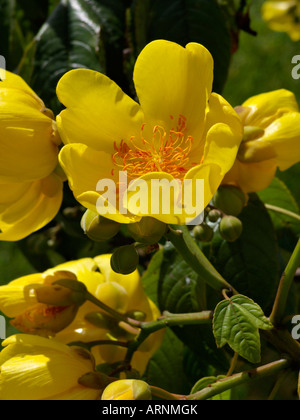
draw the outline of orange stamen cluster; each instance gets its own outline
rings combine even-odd
[[[141,141],[137,144],[135,137],[131,137],[129,144],[122,140],[119,146],[114,142],[115,152],[113,156],[113,163],[127,173],[128,177],[134,179],[151,172],[166,172],[176,178],[182,179],[190,167],[190,154],[193,144],[193,140],[192,136],[185,136],[186,124],[186,120],[184,116],[180,116],[178,122],[177,129],[171,129],[168,134],[163,127],[158,125],[154,127],[151,141],[144,138],[144,133],[145,123],[141,128]]]

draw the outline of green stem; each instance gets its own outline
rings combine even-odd
[[[269,376],[274,375],[283,370],[289,368],[291,362],[285,359],[280,360],[255,369],[235,374],[229,377],[224,378],[219,380],[207,387],[187,397],[187,400],[206,400],[213,397],[237,386],[247,383],[251,382],[257,379],[262,379]]]
[[[174,229],[171,226],[166,236],[183,258],[206,283],[216,290],[221,293],[223,289],[227,289],[235,294],[239,294],[218,272],[208,260],[193,239],[187,227],[185,226],[179,226]]]
[[[286,268],[280,281],[280,282],[270,319],[273,325],[277,325],[281,322],[284,315],[287,301],[289,292],[295,277],[296,272],[300,265],[300,238],[294,250],[294,251]]]
[[[136,339],[128,343],[128,348],[124,363],[130,364],[132,358],[135,352],[148,337],[153,333],[159,330],[169,327],[174,326],[193,325],[197,325],[210,324],[212,320],[213,316],[213,311],[204,311],[204,312],[185,314],[172,314],[168,312],[164,312],[162,317],[155,321],[147,322],[141,322],[140,325],[141,330],[140,334],[136,338]]]
[[[167,391],[157,387],[151,386],[150,387],[152,395],[159,398],[163,400],[180,400],[185,399],[185,397],[181,395],[177,395],[170,393]]]
[[[280,207],[274,206],[269,204],[265,204],[265,206],[268,210],[282,214],[290,217],[293,218],[299,222],[300,222],[300,215],[297,214],[288,210],[284,209]]]
[[[111,308],[91,294],[91,293],[87,292],[86,299],[88,300],[106,312],[119,321],[134,327],[139,328],[140,324],[140,321],[137,321],[118,312]]]

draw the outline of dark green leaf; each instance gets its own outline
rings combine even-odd
[[[134,39],[137,55],[146,44],[156,39],[164,39],[178,43],[184,46],[190,42],[197,42],[203,45],[210,51],[214,58],[215,64],[215,72],[214,89],[217,93],[221,91],[226,81],[231,54],[231,42],[230,33],[225,20],[225,15],[221,12],[220,8],[215,0],[136,0],[132,6]]]
[[[173,313],[186,313],[197,312],[207,309],[202,306],[205,301],[203,286],[197,275],[185,261],[179,256],[174,248],[170,245],[166,245],[164,251],[164,259],[161,267],[158,292],[158,297],[159,305],[161,310],[167,310]],[[178,336],[199,358],[204,364],[216,366],[222,369],[227,368],[227,361],[224,355],[223,351],[217,349],[213,335],[211,325],[203,325],[201,326],[186,326],[183,328],[177,327],[173,329]]]
[[[187,379],[183,370],[183,343],[168,329],[166,332],[162,346],[155,354],[150,361],[145,375],[145,379],[149,384],[158,386],[170,392],[179,393],[187,393],[189,392]]]
[[[13,280],[17,278],[30,274],[35,273],[36,271],[29,261],[26,258],[16,243],[6,242],[0,242],[0,285],[4,285]]]
[[[266,189],[260,192],[259,195],[260,199],[266,204],[278,207],[289,211],[298,215],[300,214],[298,205],[296,201],[287,187],[284,182],[277,178],[274,178],[270,186]],[[278,230],[287,228],[292,230],[296,235],[300,235],[300,221],[295,220],[294,218],[284,214],[271,210],[270,214],[274,225],[277,231]]]
[[[274,228],[270,217],[262,202],[258,199],[256,195],[252,195],[248,204],[239,217],[243,224],[243,231],[242,235],[236,242],[230,243],[222,239],[220,235],[216,233],[211,245],[205,248],[205,252],[210,260],[223,277],[240,293],[250,297],[262,307],[266,312],[270,309],[279,280],[281,274],[278,261],[278,248]]]

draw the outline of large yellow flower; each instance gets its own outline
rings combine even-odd
[[[263,18],[268,24],[271,29],[275,31],[288,33],[290,37],[293,41],[300,41],[300,0],[273,0],[264,2],[262,9],[262,14]]]
[[[132,314],[137,311],[144,316],[145,321],[154,321],[160,316],[160,312],[151,300],[145,294],[138,271],[128,275],[116,274],[110,267],[110,255],[102,255],[93,259],[88,258],[66,263],[44,272],[23,277],[8,284],[0,287],[0,310],[9,317],[13,319],[12,324],[22,332],[50,336],[55,336],[56,340],[66,343],[77,342],[90,342],[108,340],[126,342],[134,337],[137,332],[125,329],[116,321],[109,317],[94,304],[90,302],[84,303],[78,310],[72,306],[60,307],[39,303],[35,290],[42,285],[48,286],[59,279],[71,279],[83,282],[90,293],[113,309],[123,314]],[[160,346],[163,336],[163,332],[158,332],[151,335],[134,355],[131,365],[141,373],[145,370],[149,360],[153,354]],[[91,349],[97,363],[115,363],[124,359],[126,352],[124,347],[113,345],[97,345]]]
[[[245,192],[257,192],[267,187],[271,182],[278,168],[283,171],[300,161],[300,114],[298,105],[295,96],[292,92],[283,89],[258,95],[249,99],[240,107],[236,108],[244,126],[244,140],[241,145],[238,153],[238,157],[233,167],[225,177],[223,183],[235,185],[239,187]]]
[[[1,344],[5,347],[0,354],[0,400],[99,400],[101,394],[100,390],[93,389],[80,385],[77,381],[84,375],[94,370],[93,358],[89,358],[87,352],[81,349],[73,348],[58,342],[45,338],[23,334],[19,334],[8,338]]]
[[[70,186],[77,200],[95,213],[100,204],[110,205],[110,213],[105,216],[121,223],[138,222],[142,216],[152,216],[163,222],[184,224],[197,215],[191,213],[187,201],[194,197],[187,193],[184,197],[184,180],[189,180],[194,187],[199,179],[204,179],[204,202],[197,213],[201,212],[209,202],[227,171],[232,167],[242,138],[241,124],[231,106],[219,95],[212,93],[213,71],[213,60],[211,54],[201,45],[192,42],[184,48],[172,42],[157,40],[147,45],[138,57],[134,72],[134,81],[139,103],[124,94],[116,84],[103,74],[84,69],[72,70],[62,77],[57,88],[58,99],[67,107],[57,118],[58,129],[65,144],[60,154],[60,162],[68,177]],[[169,184],[173,182],[175,193],[155,202],[151,180]],[[107,197],[105,189],[97,187],[99,180],[110,180],[116,187],[116,202]],[[119,204],[120,192],[127,189],[127,198]],[[120,179],[120,172],[126,172],[128,180]],[[163,207],[163,202],[171,205],[167,212]],[[138,191],[138,199],[134,196]]]
[[[62,179],[54,173],[58,163],[58,147],[60,140],[52,112],[45,108],[45,104],[19,76],[6,71],[6,78],[0,82],[0,240],[9,241],[14,241],[22,239],[35,231],[40,229],[53,219],[58,211],[62,200]]]

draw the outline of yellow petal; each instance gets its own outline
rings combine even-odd
[[[296,163],[300,161],[300,112],[295,113],[289,113],[284,115],[278,119],[265,130],[265,134],[262,139],[263,142],[271,145],[276,154],[277,163],[280,169],[284,171]]]
[[[134,81],[138,97],[147,122],[151,122],[154,125],[163,125],[167,131],[172,128],[173,123],[171,115],[176,121],[181,114],[187,119],[187,131],[191,136],[195,130],[199,134],[199,128],[203,124],[207,102],[212,89],[213,73],[213,59],[208,50],[200,44],[190,43],[184,48],[175,43],[162,40],[156,40],[147,45],[138,57],[134,71]]]
[[[57,88],[57,94],[59,99],[67,109],[61,112],[57,120],[58,128],[64,143],[83,143],[92,147],[96,150],[102,150],[113,154],[114,141],[118,143],[123,139],[129,138],[135,135],[139,135],[140,129],[143,122],[143,114],[138,104],[128,96],[124,94],[120,88],[111,80],[106,76],[102,74],[91,70],[83,69],[77,69],[69,72],[64,75],[59,82]]]
[[[245,193],[256,192],[260,191],[268,187],[275,175],[277,167],[275,158],[261,162],[255,163],[244,163],[237,160],[236,161],[233,167],[226,175],[223,180],[222,184],[229,184],[234,185],[242,189]]]
[[[111,211],[104,216],[120,223],[128,223],[131,221],[138,221],[136,217],[129,215],[120,214],[118,207],[118,198],[116,194],[119,180],[119,172],[117,171],[112,159],[112,155],[102,151],[95,150],[82,144],[70,144],[63,147],[59,156],[60,162],[68,178],[70,187],[73,192],[76,199],[84,206],[97,213],[97,204],[98,200],[103,201],[100,194],[97,190],[98,183],[103,179],[113,182],[111,191],[115,202],[110,201]]]
[[[62,199],[62,191],[63,185],[60,179],[54,175],[50,176],[42,180],[34,182],[32,186],[21,199],[6,208],[0,215],[0,228],[2,232],[0,234],[0,240],[9,241],[17,241],[22,239],[45,226],[55,217],[61,205]]]
[[[251,108],[244,121],[244,125],[262,127],[260,128],[265,128],[277,119],[286,113],[291,112],[298,112],[299,108],[294,94],[288,90],[280,89],[252,97],[243,103],[243,107],[247,107]]]

